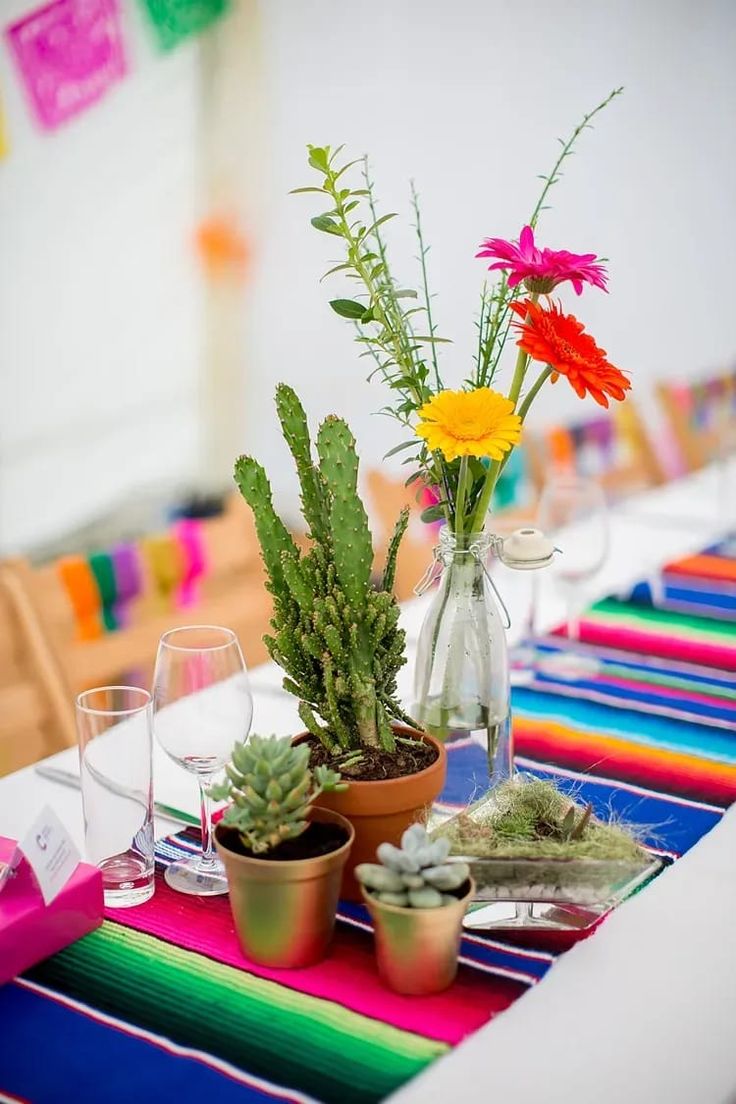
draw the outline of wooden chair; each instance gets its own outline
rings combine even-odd
[[[375,542],[375,558],[374,569],[377,575],[383,570],[388,544],[400,511],[407,505],[410,510],[410,522],[401,544],[397,560],[395,593],[400,602],[413,597],[414,588],[424,574],[431,560],[433,546],[436,542],[435,527],[421,522],[420,515],[423,507],[417,500],[417,492],[414,485],[406,487],[403,479],[394,477],[380,468],[368,472],[366,482],[373,515]]]
[[[714,460],[724,458],[730,453],[736,451],[736,370],[724,374],[686,384],[664,382],[657,384],[656,393],[666,419],[682,467],[689,471],[696,470]]]
[[[377,575],[382,571],[389,539],[400,511],[406,505],[410,510],[410,523],[398,554],[395,588],[396,597],[401,601],[413,598],[415,586],[422,578],[431,562],[433,549],[437,542],[439,524],[428,524],[421,521],[421,512],[428,503],[417,491],[417,483],[406,487],[403,479],[394,477],[380,469],[369,471],[366,482],[375,523],[376,544],[374,569]],[[492,509],[494,531],[505,534],[533,520],[537,495],[530,483],[525,449],[516,449],[505,480],[497,488]]]
[[[27,594],[14,573],[6,564],[0,564],[0,777],[75,743],[76,737],[73,711],[69,708],[71,691],[54,651],[42,632]]]
[[[635,405],[629,400],[594,418],[565,427],[551,427],[542,432],[530,433],[526,436],[534,482],[539,491],[549,477],[555,473],[571,472],[598,480],[609,498],[617,500],[664,482],[662,468]]]
[[[104,603],[104,586],[94,587],[88,566],[85,576],[81,557],[68,557],[37,568],[24,559],[4,563],[3,573],[26,611],[28,626],[44,644],[60,675],[62,689],[55,695],[53,705],[59,726],[68,736],[74,729],[74,694],[97,685],[123,683],[149,687],[159,638],[168,628],[195,623],[219,624],[236,631],[249,667],[268,659],[262,640],[271,614],[271,598],[264,586],[264,575],[250,510],[238,495],[231,496],[224,514],[201,522],[201,534],[206,571],[194,583],[199,590],[192,604],[178,608],[173,604],[174,587],[166,588],[165,534],[143,538],[141,545],[141,591],[120,610]],[[111,628],[110,622],[119,615],[120,623]],[[171,561],[171,545],[166,553]]]

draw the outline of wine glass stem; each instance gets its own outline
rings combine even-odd
[[[204,778],[200,777],[198,781],[200,790],[200,806],[202,850],[201,866],[215,865],[215,856],[213,832],[211,800],[207,791],[211,781],[210,777]]]
[[[537,613],[539,605],[540,595],[540,582],[537,572],[532,572],[530,592],[530,600],[526,619],[525,642],[532,646],[536,633]]]
[[[579,642],[579,622],[578,607],[574,591],[571,586],[568,590],[567,603],[567,635],[570,642]]]
[[[527,901],[518,901],[516,904],[516,920],[518,926],[524,926],[532,920],[532,903]]]

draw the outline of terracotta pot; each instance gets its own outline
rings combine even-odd
[[[332,937],[343,869],[355,836],[350,822],[331,810],[312,808],[308,818],[317,822],[339,824],[349,834],[346,842],[335,851],[313,858],[283,861],[254,858],[236,853],[223,843],[227,833],[220,824],[215,828],[215,842],[218,853],[226,868],[232,912],[240,944],[245,955],[254,962],[270,967],[293,968],[311,965],[324,957]]]
[[[443,991],[451,985],[456,976],[463,919],[468,905],[475,892],[475,885],[470,878],[467,892],[453,904],[431,909],[417,909],[384,904],[363,889],[362,894],[374,923],[377,962],[380,977],[393,991],[408,995],[426,995]]]
[[[344,792],[321,794],[317,801],[317,806],[335,811],[351,822],[355,831],[355,841],[344,872],[341,895],[345,900],[361,901],[361,888],[352,873],[355,866],[362,862],[376,862],[376,849],[381,842],[388,842],[398,845],[403,832],[413,823],[426,820],[430,808],[444,787],[447,765],[446,751],[443,743],[423,732],[420,739],[437,749],[437,758],[428,768],[411,775],[380,781],[351,781]],[[393,725],[394,732],[398,735],[417,738],[416,731],[404,726]],[[302,742],[310,734],[304,733],[295,739],[295,743]]]

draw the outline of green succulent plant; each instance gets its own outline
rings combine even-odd
[[[240,457],[235,464],[235,480],[253,513],[274,606],[271,635],[263,637],[270,655],[285,670],[284,688],[300,700],[299,714],[306,727],[332,753],[359,750],[363,745],[393,751],[395,747],[392,719],[417,727],[397,701],[396,675],[404,663],[405,635],[398,625],[399,607],[392,593],[399,545],[408,523],[408,510],[401,512],[389,544],[385,569],[378,587],[372,581],[373,546],[367,515],[358,492],[358,459],[353,435],[344,420],[330,415],[320,426],[317,439],[318,464],[314,459],[306,415],[293,389],[281,383],[276,390],[276,406],[283,434],[293,457],[300,483],[302,510],[312,546],[302,553],[273,506],[271,486],[262,467],[253,457]]]
[[[363,886],[378,900],[384,903],[401,907],[422,908],[438,908],[457,901],[452,891],[458,890],[469,878],[469,866],[463,862],[446,862],[450,849],[450,841],[443,837],[432,840],[423,825],[414,824],[403,833],[400,849],[389,843],[380,844],[376,852],[381,864],[362,863],[356,866],[354,873]]]
[[[340,782],[340,774],[324,766],[309,770],[309,748],[305,745],[293,746],[288,736],[265,738],[254,735],[246,742],[234,745],[231,764],[226,767],[226,779],[210,788],[210,796],[217,800],[229,800],[233,802],[223,816],[222,824],[236,829],[244,846],[255,854],[267,853],[285,840],[297,838],[308,826],[307,815],[312,804],[322,792],[345,790],[348,784]]]
[[[564,817],[560,826],[560,833],[563,839],[567,841],[571,841],[582,840],[586,829],[590,821],[592,814],[592,803],[587,803],[579,819],[577,819],[577,809],[575,805],[571,805]]]

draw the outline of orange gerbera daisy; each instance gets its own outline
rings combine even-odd
[[[608,361],[606,351],[598,346],[590,334],[586,333],[582,324],[572,315],[565,315],[554,303],[547,309],[529,300],[511,304],[513,310],[523,321],[513,323],[521,335],[517,345],[534,360],[547,364],[553,369],[552,382],[556,381],[559,375],[565,375],[580,399],[589,393],[601,406],[608,407],[608,397],[621,401],[632,385],[624,373]]]

